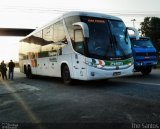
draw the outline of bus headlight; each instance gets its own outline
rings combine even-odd
[[[132,65],[131,61],[129,64],[128,62],[128,66],[131,66]]]

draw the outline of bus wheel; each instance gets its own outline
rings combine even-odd
[[[70,73],[69,69],[67,65],[66,64],[63,68],[62,66],[62,78],[64,83],[67,84],[71,84],[72,78],[71,80]]]
[[[24,71],[25,75],[27,73],[27,69],[25,64],[24,66]]]
[[[32,73],[31,68],[29,65],[28,68],[26,71],[26,77],[32,79],[33,77]]]

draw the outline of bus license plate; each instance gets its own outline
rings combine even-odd
[[[121,72],[115,72],[114,71],[113,76],[117,76],[121,75]]]

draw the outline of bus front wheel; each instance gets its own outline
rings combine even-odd
[[[65,64],[62,68],[62,78],[64,83],[67,84],[71,84],[72,80],[70,76],[70,72],[68,66],[66,65]]]

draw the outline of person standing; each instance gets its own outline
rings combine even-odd
[[[5,62],[4,64],[4,59],[1,63],[1,69],[0,67],[1,71],[3,81],[5,76],[6,80],[7,80],[7,77],[6,72],[7,70]]]
[[[9,79],[13,80],[14,74],[14,70],[15,64],[11,59],[8,65],[9,69],[9,74],[8,72],[9,76],[8,74],[9,78]]]
[[[1,76],[1,63],[0,65],[0,78]]]

